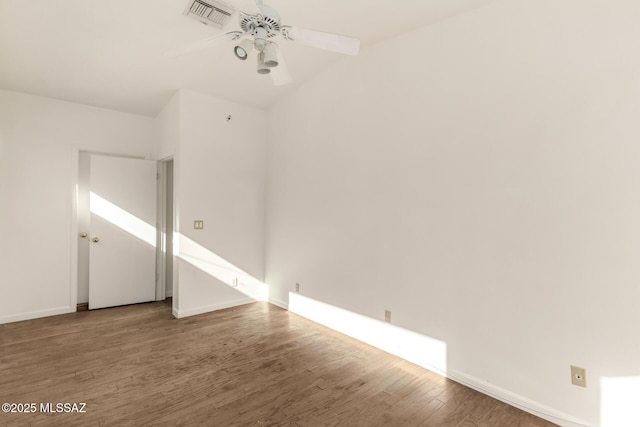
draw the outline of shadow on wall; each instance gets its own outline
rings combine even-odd
[[[179,233],[174,233],[173,239],[174,243],[174,255],[185,261],[221,282],[257,301],[267,301],[269,297],[269,290],[268,286],[254,277],[191,239]],[[90,212],[105,220],[140,240],[156,248],[156,228],[118,206],[91,191],[90,196]]]
[[[156,228],[146,222],[123,209],[93,192],[90,192],[90,212],[98,216],[119,228],[153,247],[156,247]]]
[[[174,255],[190,264],[214,278],[253,299],[257,301],[268,301],[269,297],[269,287],[267,285],[213,252],[189,238],[177,233],[174,237]]]
[[[173,239],[174,243],[174,255],[192,265],[221,282],[257,301],[267,301],[269,297],[269,289],[267,285],[236,266],[191,239],[179,233],[174,233]],[[90,211],[105,220],[151,246],[156,247],[156,228],[118,206],[91,191],[90,196]]]

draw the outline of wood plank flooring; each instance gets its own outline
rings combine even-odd
[[[173,319],[168,304],[160,302],[72,314],[0,325],[0,403],[36,403],[37,413],[0,413],[0,425],[13,426],[335,426],[505,426],[540,427],[552,424],[395,357],[266,303],[256,303],[184,319]],[[85,413],[41,413],[40,403],[86,403]]]

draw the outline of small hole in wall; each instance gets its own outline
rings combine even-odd
[[[232,116],[230,114],[226,116],[226,121],[228,122],[232,120]]]

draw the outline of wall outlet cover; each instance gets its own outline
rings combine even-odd
[[[574,366],[571,366],[571,380],[572,384],[578,386],[582,387],[586,387],[586,372],[585,368],[578,367]]]

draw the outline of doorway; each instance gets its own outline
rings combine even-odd
[[[175,304],[176,293],[174,292],[176,271],[175,266],[174,246],[175,224],[174,187],[174,161],[172,157],[159,161],[158,209],[159,247],[158,246],[157,259],[159,277],[156,294],[156,299],[161,300],[169,298],[173,299],[173,304]]]

